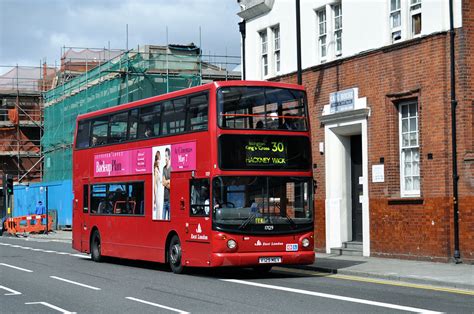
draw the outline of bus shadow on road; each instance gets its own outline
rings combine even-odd
[[[222,267],[218,268],[189,268],[187,274],[197,276],[220,279],[243,279],[247,280],[258,279],[276,279],[306,277],[310,277],[315,276],[308,273],[295,271],[294,269],[279,267],[275,267],[269,272],[265,271],[261,271],[251,268],[227,267]]]
[[[249,280],[254,279],[268,279],[308,277],[315,277],[315,272],[298,268],[282,267],[276,266],[270,272],[256,270],[252,268],[230,267],[204,268],[206,267],[187,267],[184,271],[183,275],[221,279],[245,279]],[[171,272],[170,268],[168,264],[138,260],[133,260],[110,257],[104,257],[103,263],[140,269],[144,269],[167,272]],[[332,275],[329,273],[318,273],[318,276]]]

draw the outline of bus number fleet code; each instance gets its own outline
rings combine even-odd
[[[96,154],[94,157],[94,177],[118,176],[140,174],[148,174],[152,172],[153,159],[152,156],[152,148],[144,148],[142,149],[128,150],[104,153]],[[186,142],[188,143],[171,144],[171,171],[191,171],[196,169],[196,142]]]
[[[270,166],[279,165],[287,165],[287,154],[286,145],[284,141],[269,141],[271,142],[253,140],[249,140],[248,144],[245,146],[246,156],[246,166],[259,166],[266,165]]]

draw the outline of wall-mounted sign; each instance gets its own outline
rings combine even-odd
[[[376,183],[383,182],[384,182],[384,164],[379,164],[377,165],[372,165],[372,182]]]
[[[123,175],[140,174],[151,173],[151,148],[144,148],[146,149],[141,149],[103,153],[94,155],[94,177],[116,176]]]
[[[331,93],[330,94],[330,113],[335,113],[354,109],[355,100],[357,93],[355,88],[350,88],[352,89],[348,89]]]

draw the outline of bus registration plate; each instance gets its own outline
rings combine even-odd
[[[260,257],[259,259],[259,263],[262,264],[280,263],[282,262],[282,261],[281,257]]]

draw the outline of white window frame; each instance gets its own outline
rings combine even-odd
[[[281,70],[280,50],[281,40],[280,28],[279,24],[277,25],[276,25],[271,28],[273,36],[273,47],[274,63],[274,67],[275,73],[279,73]]]
[[[321,8],[323,9],[316,10],[317,26],[317,32],[318,34],[317,39],[318,53],[320,61],[325,61],[328,55],[328,48],[327,41],[328,37],[327,32],[327,14],[326,7]],[[321,32],[321,31],[322,26],[325,32]],[[322,13],[324,16],[324,20],[322,20]],[[323,53],[324,50],[324,55]]]
[[[269,75],[268,62],[268,34],[267,29],[265,29],[258,32],[259,33],[261,52],[261,59],[260,57],[261,63],[261,69],[262,77],[266,77]]]
[[[417,37],[421,36],[422,30],[422,0],[410,0],[409,9],[409,13],[410,19],[409,21],[410,33],[412,37]],[[417,34],[414,33],[414,28],[413,17],[419,14],[420,16],[420,32]]]
[[[420,163],[419,122],[419,108],[417,100],[411,100],[399,103],[398,107],[399,111],[399,135],[400,169],[400,193],[401,197],[419,197],[421,188]],[[405,177],[411,177],[412,181],[412,187],[410,190],[405,184]],[[415,116],[410,115],[410,106],[415,106]],[[408,116],[402,117],[403,107],[407,107]],[[410,162],[410,174],[406,174],[406,169],[405,164]],[[415,123],[416,130],[412,131],[410,126],[412,119]],[[403,130],[402,123],[407,120],[407,126],[406,130]],[[414,184],[416,177],[418,180],[418,189],[414,188]],[[415,135],[415,143],[411,143],[411,134]],[[407,135],[408,143],[404,143],[404,135]],[[408,153],[411,155],[408,162],[406,157]],[[416,169],[418,169],[418,173],[412,172]],[[413,157],[417,155],[418,156],[417,160]]]
[[[402,17],[401,4],[402,0],[390,0],[389,7],[389,11],[390,11],[389,15],[390,31],[391,29],[390,35],[391,33],[391,41],[394,42],[398,41],[402,39]],[[399,25],[395,26],[394,27],[394,22],[395,18],[393,18],[397,15],[398,15]],[[395,2],[395,8],[393,8],[392,4],[394,4]],[[397,32],[400,35],[396,36]],[[398,8],[397,6],[398,3]]]
[[[335,55],[338,56],[342,55],[342,34],[343,30],[342,19],[342,3],[341,2],[334,4],[331,6],[333,15],[333,29],[334,47]],[[339,7],[340,15],[336,15],[336,8]],[[340,20],[339,28],[337,28],[337,19],[341,19]],[[338,41],[340,41],[340,49],[338,49]]]

